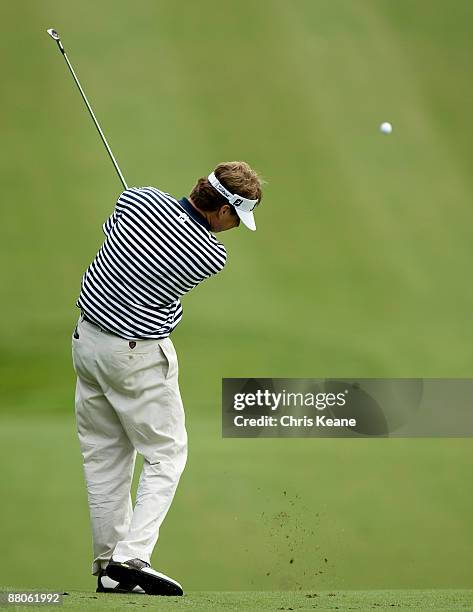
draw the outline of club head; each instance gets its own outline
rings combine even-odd
[[[53,39],[57,41],[60,40],[59,33],[58,35],[57,31],[51,28],[47,30],[47,32]]]

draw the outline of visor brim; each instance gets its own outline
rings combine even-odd
[[[235,208],[236,212],[243,223],[247,228],[253,231],[257,230],[256,229],[256,226],[254,217],[253,212],[249,212],[240,210],[237,208]]]

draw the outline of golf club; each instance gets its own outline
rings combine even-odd
[[[46,31],[57,43],[60,50],[68,66],[77,86],[86,105],[97,129],[107,150],[107,151],[114,166],[123,185],[124,189],[129,189],[126,182],[115,158],[111,150],[100,126],[89,103],[72,66],[67,56],[59,35],[57,31],[51,28]]]

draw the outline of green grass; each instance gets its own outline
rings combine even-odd
[[[468,485],[471,472],[471,444],[469,440],[354,440],[286,439],[244,440],[220,438],[218,422],[204,417],[198,411],[187,418],[190,443],[189,461],[152,559],[154,567],[180,580],[188,590],[254,590],[409,588],[467,588],[471,585],[473,496]],[[3,545],[8,554],[0,555],[0,570],[4,583],[25,587],[83,590],[93,588],[96,579],[90,575],[91,547],[87,501],[73,414],[61,417],[52,415],[1,418],[0,423],[0,462],[4,479],[1,513],[4,526]]]
[[[286,610],[309,611],[338,610],[342,611],[353,610],[408,610],[417,612],[423,610],[448,611],[472,610],[473,604],[473,590],[432,590],[426,591],[386,590],[382,591],[305,591],[295,592],[283,591],[261,592],[247,591],[219,592],[213,591],[188,593],[182,598],[164,598],[148,596],[137,596],[101,594],[93,594],[88,592],[70,591],[64,598],[64,609],[77,610],[126,610],[135,605],[139,607],[150,607],[155,610],[184,610],[204,612],[211,611],[265,611]],[[54,609],[54,606],[9,606],[8,609],[20,610],[43,609]]]
[[[4,584],[49,588],[59,583],[72,592],[92,589],[90,529],[80,455],[74,427],[74,375],[69,351],[81,276],[102,242],[101,225],[113,208],[120,186],[58,49],[44,31],[56,27],[130,185],[154,185],[179,196],[188,193],[195,180],[223,160],[246,159],[268,179],[263,202],[257,213],[258,232],[239,230],[221,236],[230,254],[226,271],[184,298],[184,320],[173,335],[180,362],[180,382],[188,419],[190,459],[152,560],[156,566],[182,580],[190,591],[205,590],[450,589],[472,588],[473,542],[472,444],[470,440],[222,440],[220,434],[221,377],[472,377],[473,371],[472,207],[471,60],[473,49],[471,0],[363,0],[264,0],[173,2],[141,0],[138,7],[125,0],[67,3],[57,0],[0,2],[0,66],[5,79],[2,95],[2,202],[0,356],[1,405],[0,446],[2,477],[0,573]],[[393,122],[394,134],[385,138],[377,129],[384,119]]]

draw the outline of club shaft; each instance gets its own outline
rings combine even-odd
[[[61,51],[77,86],[85,103],[97,129],[104,144],[111,160],[123,185],[124,189],[128,189],[128,186],[108,143],[102,130],[97,120],[90,104],[83,90],[72,66],[62,45],[58,40],[58,45]]]

